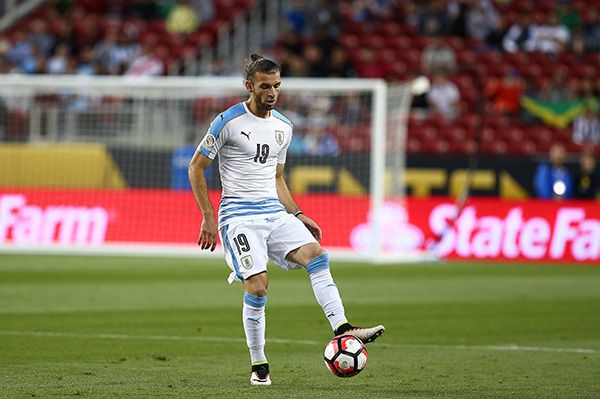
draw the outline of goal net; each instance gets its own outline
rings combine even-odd
[[[15,77],[0,78],[0,251],[36,250],[183,255],[209,255],[194,246],[202,220],[189,187],[187,165],[197,145],[218,113],[245,99],[247,95],[240,78],[182,78],[134,79],[109,77]],[[384,81],[361,79],[311,79],[285,78],[277,109],[294,123],[294,139],[288,151],[286,174],[289,187],[304,212],[319,223],[324,233],[322,244],[337,258],[378,261],[390,256],[399,259],[410,257],[414,249],[392,244],[390,215],[402,209],[404,194],[403,183],[406,116],[411,100],[406,84],[388,86]],[[220,198],[219,164],[216,160],[206,174],[212,203],[217,209]]]

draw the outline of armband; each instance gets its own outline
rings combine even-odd
[[[294,214],[295,217],[297,217],[302,214],[304,213],[300,210],[295,213]]]

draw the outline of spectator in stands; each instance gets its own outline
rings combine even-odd
[[[319,47],[313,44],[308,44],[304,49],[304,59],[307,64],[307,70],[308,76],[313,77],[325,77],[329,76],[329,63],[324,61],[323,53]]]
[[[25,59],[32,56],[33,52],[33,47],[25,31],[21,30],[18,30],[14,33],[12,46],[7,54],[7,58],[11,61],[16,65],[20,65]]]
[[[447,32],[449,24],[449,20],[445,8],[444,0],[433,0],[419,12],[418,17],[419,17],[418,26],[420,33],[427,36],[437,36]]]
[[[349,3],[349,8],[347,12],[351,15],[353,20],[358,23],[377,23],[388,19],[392,17],[393,13],[392,1],[388,0],[354,0]]]
[[[304,144],[305,153],[309,155],[339,155],[341,151],[337,139],[327,128],[323,123],[316,122],[310,125],[310,130],[308,130],[306,135],[303,140]]]
[[[516,71],[510,71],[501,79],[491,79],[486,85],[484,89],[484,93],[487,98],[491,99],[494,110],[499,113],[517,115],[520,110],[520,99],[523,93],[523,82],[522,80]]]
[[[460,94],[458,89],[454,83],[449,80],[447,75],[443,73],[436,73],[433,77],[430,89],[427,94],[427,98],[429,109],[432,113],[440,115],[448,119],[453,119],[459,114],[459,108]]]
[[[553,103],[557,103],[571,100],[574,98],[574,94],[569,86],[566,81],[565,73],[561,71],[556,71],[552,76],[550,82],[543,88],[540,96],[541,100]]]
[[[165,20],[165,27],[167,31],[172,34],[181,34],[185,35],[194,32],[200,24],[200,21],[196,12],[188,0],[179,0],[170,10]]]
[[[119,63],[119,69],[118,74],[124,74],[128,66],[132,63],[134,59],[140,56],[142,46],[140,44],[139,38],[136,31],[122,31],[119,36],[115,57]],[[146,44],[147,48],[149,49],[157,43],[151,42]]]
[[[491,49],[495,51],[503,51],[503,40],[507,33],[509,28],[507,24],[507,21],[504,15],[498,13],[495,26],[493,26],[490,32],[485,39],[486,45]]]
[[[329,76],[332,77],[348,78],[353,77],[357,77],[357,73],[349,59],[346,50],[342,47],[338,46],[333,48],[330,55],[329,64]]]
[[[469,37],[482,41],[491,33],[496,26],[498,17],[495,9],[489,0],[468,0],[470,7],[467,13],[465,24],[466,31]]]
[[[96,44],[93,51],[94,53],[94,61],[105,67],[109,72],[114,74],[118,73],[121,64],[126,61],[124,52],[120,50],[120,46],[118,42],[119,37],[119,33],[117,29],[109,29],[106,33],[105,38]]]
[[[359,50],[359,60],[354,64],[361,77],[372,78],[383,78],[384,74],[383,67],[380,62],[377,61],[376,56],[374,49],[368,47],[364,47]]]
[[[86,46],[81,49],[78,61],[76,67],[75,65],[74,73],[78,75],[83,75],[88,76],[97,74],[96,66],[94,62],[94,55],[93,50],[90,46]]]
[[[285,61],[282,65],[282,75],[286,76],[295,77],[304,77],[308,76],[308,70],[307,63],[302,57],[289,53]]]
[[[549,199],[553,199],[572,198],[573,194],[573,183],[572,178],[564,163],[566,153],[563,144],[554,144],[549,151],[549,162],[542,162],[538,167],[534,176],[534,186],[535,192],[538,198]]]
[[[327,28],[320,26],[315,28],[312,37],[312,41],[314,45],[318,47],[321,51],[324,58],[331,54],[332,50],[336,46],[337,42],[337,37],[333,36]]]
[[[586,14],[587,17],[583,25],[583,33],[585,45],[586,50],[590,52],[595,51],[600,51],[600,10],[594,7],[590,7]]]
[[[525,44],[530,40],[532,32],[532,17],[530,13],[520,14],[519,20],[511,25],[505,35],[502,42],[504,51],[513,53],[518,51],[525,50]]]
[[[37,47],[42,55],[46,56],[50,55],[55,43],[55,39],[53,35],[48,32],[47,22],[41,19],[37,19],[32,22],[31,28],[31,32],[29,36],[29,41],[33,46]]]
[[[301,35],[291,30],[286,30],[283,34],[281,38],[280,45],[282,50],[294,55],[299,56],[303,55],[304,45]]]
[[[532,28],[530,38],[525,44],[525,49],[531,52],[538,51],[550,54],[556,54],[560,53],[566,49],[570,41],[570,34],[568,28],[559,24],[559,22],[555,14],[551,14],[547,25],[537,25]]]
[[[414,1],[407,1],[399,3],[403,6],[404,19],[407,25],[415,30],[418,30],[420,21],[420,17],[419,10],[417,6]]]
[[[579,145],[592,148],[600,144],[600,121],[597,115],[597,110],[598,106],[597,103],[588,102],[584,113],[573,120],[573,127],[572,138],[573,142]]]
[[[329,0],[318,0],[315,6],[310,8],[310,13],[309,20],[313,21],[315,33],[324,29],[328,36],[337,37],[340,32],[340,7],[337,1],[333,2]]]
[[[212,0],[190,0],[191,5],[195,10],[202,24],[206,23],[214,18],[215,14],[215,6]]]
[[[557,0],[557,6],[555,12],[558,22],[562,25],[568,28],[571,32],[577,28],[581,25],[581,17],[579,13],[576,9],[572,7],[569,0]]]
[[[59,43],[55,48],[54,52],[47,64],[46,72],[49,74],[64,74],[67,72],[67,68],[69,61],[71,57],[70,51],[68,45],[64,43]]]
[[[442,36],[436,36],[431,39],[430,43],[423,51],[421,58],[421,63],[423,71],[429,74],[440,73],[438,72],[450,74],[454,72],[457,67],[456,57],[453,48],[445,43]]]
[[[65,43],[69,46],[71,54],[78,54],[80,48],[74,33],[73,20],[68,17],[64,17],[63,19],[60,19],[54,22],[55,42],[58,43]]]
[[[304,129],[294,129],[295,131],[292,137],[292,140],[290,144],[288,149],[288,153],[298,155],[306,154],[307,152],[305,140],[305,133]]]
[[[579,159],[579,168],[576,175],[575,184],[575,198],[582,199],[593,199],[597,198],[599,187],[600,189],[600,179],[598,175],[598,171],[596,169],[596,161],[592,152],[584,152]]]
[[[183,145],[176,149],[174,151],[171,158],[170,171],[171,178],[170,181],[170,187],[174,190],[191,190],[191,187],[188,174],[188,170],[189,164],[196,150],[196,139],[194,134],[188,134]],[[212,167],[209,167],[204,173],[207,183],[211,182]]]
[[[596,104],[600,103],[600,87],[596,87],[593,74],[582,78],[577,97],[591,104],[595,103]]]
[[[46,58],[41,51],[37,46],[32,46],[32,53],[28,56],[24,58],[21,62],[19,66],[22,72],[28,74],[32,74],[43,73],[46,68]]]
[[[143,45],[138,56],[134,58],[126,71],[126,75],[142,77],[140,76],[159,76],[163,74],[164,70],[164,66],[162,61],[152,53],[152,49],[147,45]]]
[[[155,5],[153,0],[130,0],[125,2],[124,1],[123,12],[123,18],[141,18],[145,20],[150,20],[156,16],[155,11]]]
[[[230,67],[224,62],[222,58],[214,57],[212,61],[208,71],[207,70],[207,75],[212,76],[237,76],[238,69],[236,67],[235,69]]]
[[[305,0],[294,0],[292,8],[286,12],[284,16],[288,26],[287,26],[289,30],[297,34],[302,35],[308,30],[307,26],[309,21],[309,13],[307,5]]]

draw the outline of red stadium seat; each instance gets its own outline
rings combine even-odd
[[[443,128],[438,132],[451,143],[464,141],[468,138],[468,134],[466,130],[459,126],[450,126]]]
[[[450,143],[450,147],[449,152],[453,154],[460,155],[470,155],[474,153],[477,148],[477,143],[473,140],[462,140],[464,141],[452,142]]]
[[[377,30],[381,35],[390,37],[394,37],[402,33],[402,25],[396,22],[386,22],[379,25],[379,26]]]
[[[502,155],[506,154],[508,150],[508,146],[506,142],[499,140],[493,141],[486,141],[481,144],[481,153],[485,155]]]
[[[510,150],[510,154],[521,155],[532,155],[538,153],[538,149],[535,143],[529,140],[524,140],[526,141],[515,143],[511,143]]]
[[[417,153],[421,152],[422,148],[422,145],[420,140],[413,138],[409,138],[407,141],[407,146],[406,148],[408,153]]]
[[[461,114],[455,122],[457,124],[464,128],[467,131],[475,128],[478,127],[479,123],[480,123],[480,119],[479,115],[470,113],[463,113],[465,114]]]
[[[375,49],[381,49],[385,47],[386,46],[386,42],[384,38],[378,35],[373,34],[371,35],[367,35],[359,37],[360,46]]]
[[[356,48],[360,46],[360,42],[357,36],[353,34],[343,34],[339,37],[338,41],[341,45],[348,49],[351,49]]]
[[[424,153],[437,154],[444,154],[449,151],[450,147],[449,143],[445,140],[436,139],[438,140],[423,141],[422,146],[422,150]]]

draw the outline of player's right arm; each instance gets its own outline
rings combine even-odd
[[[188,172],[191,185],[196,201],[203,217],[200,233],[198,239],[198,245],[203,249],[209,249],[214,252],[217,242],[217,232],[218,232],[214,209],[208,195],[208,190],[204,172],[212,164],[212,159],[196,151],[189,165]]]

